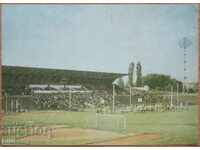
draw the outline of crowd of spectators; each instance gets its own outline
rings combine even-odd
[[[85,109],[94,108],[98,108],[103,106],[107,106],[111,105],[112,101],[112,93],[102,90],[96,90],[98,91],[93,91],[89,93],[83,93],[85,92],[79,93],[79,92],[68,94],[70,93],[65,93],[59,94],[61,93],[51,94],[36,94],[32,95],[33,99],[32,100],[34,103],[36,107],[36,109],[43,110],[71,110],[82,111]]]

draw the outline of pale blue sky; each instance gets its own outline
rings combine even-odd
[[[143,74],[152,73],[161,73],[170,75],[182,81],[183,77],[183,49],[179,48],[178,43],[181,38],[185,36],[191,40],[192,44],[188,49],[188,70],[189,80],[197,80],[197,10],[196,6],[192,4],[171,5],[143,5],[141,4],[129,5],[48,5],[16,5],[3,5],[3,65],[9,65],[35,67],[67,69],[96,71],[107,72],[127,73],[128,65],[131,61],[135,62],[140,61],[143,67]]]

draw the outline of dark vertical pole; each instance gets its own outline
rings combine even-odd
[[[2,112],[2,6],[0,3],[0,67],[1,65],[0,72],[0,112]]]
[[[3,131],[2,126],[2,119],[3,115],[2,106],[2,4],[0,4],[0,145],[2,145],[2,134],[3,132],[2,129]]]

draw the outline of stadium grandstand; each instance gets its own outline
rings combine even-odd
[[[126,74],[108,73],[99,72],[81,71],[65,70],[49,69],[33,68],[21,67],[7,66],[3,66],[3,87],[5,99],[4,101],[4,110],[9,111],[28,111],[33,109],[40,110],[54,109],[57,110],[78,110],[82,111],[90,108],[101,107],[102,101],[106,102],[102,106],[110,106],[112,102],[112,82],[116,79]]]
[[[117,78],[127,74],[113,73],[96,72],[88,71],[84,71],[66,70],[56,69],[34,68],[27,67],[9,66],[2,66],[2,68],[3,74],[2,72],[3,80],[3,92],[5,92],[10,95],[21,95],[28,86],[32,84],[37,85],[43,85],[47,84],[56,85],[80,85],[85,87],[88,89],[103,90],[112,91],[112,82]]]
[[[177,105],[177,96],[170,93],[155,92],[150,90],[148,86],[138,87],[129,87],[127,74],[108,73],[84,71],[62,70],[53,69],[31,68],[23,67],[3,66],[3,108],[5,112],[21,112],[35,110],[50,110],[85,111],[107,112],[126,111],[130,111],[137,110],[141,111],[152,110],[152,107],[159,105],[163,105],[167,107]],[[123,89],[120,84],[121,80],[124,84]]]

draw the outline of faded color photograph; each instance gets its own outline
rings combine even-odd
[[[95,146],[124,145],[128,146],[141,145],[197,145],[198,135],[197,86],[198,74],[198,9],[196,4],[16,4],[3,4],[2,9],[1,23],[2,29],[2,97],[2,107],[4,114],[2,126],[3,130],[1,141],[3,145],[64,145],[68,146],[72,145]]]

